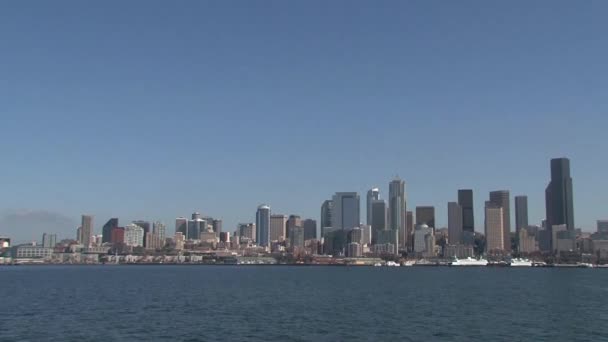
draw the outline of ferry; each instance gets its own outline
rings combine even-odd
[[[515,258],[517,259],[512,259],[510,263],[510,266],[515,267],[532,267],[533,265],[532,261],[525,259]]]
[[[399,263],[392,261],[387,261],[386,264],[386,266],[392,267],[396,267],[401,266]]]
[[[489,265],[487,260],[482,258],[480,259],[476,259],[469,257],[466,259],[462,259],[454,258],[454,261],[453,261],[448,265],[453,266],[485,266]]]

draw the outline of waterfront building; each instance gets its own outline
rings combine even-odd
[[[553,226],[560,225],[565,225],[567,230],[574,231],[573,187],[570,172],[570,161],[566,158],[558,158],[550,160],[551,175],[551,179],[545,191],[546,217],[548,231],[553,231]],[[554,240],[552,240],[552,250],[557,249],[553,245]],[[552,233],[552,237],[556,236]]]
[[[125,226],[124,235],[125,245],[133,247],[139,247],[144,245],[144,229],[138,225],[133,223]]]
[[[352,243],[347,244],[347,256],[353,258],[362,256],[362,247],[360,243],[354,242],[350,242]]]
[[[354,192],[337,192],[333,197],[332,228],[349,230],[360,225],[360,199],[358,193]]]
[[[271,210],[270,206],[264,204],[259,206],[258,206],[256,214],[256,240],[258,245],[264,247],[268,247],[270,240],[270,226]]]
[[[92,245],[91,241],[93,233],[93,216],[91,215],[82,215],[82,220],[80,230],[81,233],[79,239],[80,244],[84,246],[86,249],[86,247],[90,247]]]
[[[459,259],[465,259],[474,256],[473,246],[460,244],[455,245],[449,244],[443,248],[444,259],[451,259],[455,257]]]
[[[448,240],[449,244],[454,245],[460,245],[463,241],[462,234],[463,236],[463,210],[461,206],[456,202],[448,202]]]
[[[320,223],[321,231],[321,237],[323,237],[326,228],[332,228],[333,226],[332,218],[333,208],[333,200],[325,200],[322,205],[321,208],[321,219]]]
[[[537,243],[536,235],[531,233],[528,229],[528,227],[520,227],[518,234],[518,240],[519,242],[518,249],[520,253],[533,253],[539,251],[538,241]]]
[[[104,225],[102,229],[102,243],[107,243],[111,242],[111,233],[114,228],[118,227],[118,218],[110,218]]]
[[[46,248],[54,248],[57,243],[57,235],[55,234],[51,234],[43,233],[42,242],[42,246]]]
[[[285,215],[270,215],[270,241],[281,241],[285,240],[286,236],[286,228],[288,217]]]
[[[406,250],[409,243],[410,236],[406,235],[406,212],[407,206],[406,201],[405,182],[397,177],[389,183],[389,193],[388,216],[388,223],[389,229],[397,232],[398,240],[396,244],[398,250]]]
[[[519,234],[520,229],[528,227],[529,223],[528,222],[528,200],[527,196],[514,196],[515,204],[515,223],[516,233]]]
[[[372,245],[371,249],[373,254],[377,256],[389,255],[393,255],[398,253],[397,249],[395,244],[390,243],[381,243],[383,244],[378,244]]]
[[[369,225],[373,225],[373,216],[372,203],[375,201],[379,200],[379,189],[377,188],[373,188],[369,190],[368,190],[367,194],[366,203],[366,218],[367,216],[366,224]]]
[[[19,259],[25,258],[28,259],[47,259],[51,257],[53,253],[53,248],[50,248],[39,245],[33,244],[24,244],[22,245],[18,245],[11,248],[11,254],[12,258]]]
[[[503,226],[505,221],[503,207],[494,205],[496,204],[487,201],[485,208],[485,225],[486,247],[486,252],[505,251],[504,231]]]
[[[174,238],[175,245],[175,249],[180,251],[184,249],[185,242],[185,238],[184,234],[180,231],[178,232],[176,232]]]

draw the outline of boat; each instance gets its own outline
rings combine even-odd
[[[396,267],[400,266],[400,264],[396,262],[392,261],[387,261],[386,264],[386,266],[392,267]]]
[[[372,266],[376,267],[380,267],[383,265],[380,263],[376,263]]]
[[[485,266],[489,265],[487,260],[482,258],[480,259],[476,259],[469,257],[465,259],[460,259],[456,258],[448,265],[453,266]]]
[[[532,267],[533,265],[533,264],[530,260],[526,259],[515,258],[517,259],[512,259],[510,263],[510,266],[515,267]]]
[[[408,260],[402,263],[404,264],[401,265],[408,267],[414,266],[416,262],[415,260]]]

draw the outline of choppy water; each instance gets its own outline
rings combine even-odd
[[[0,341],[345,341],[608,341],[608,270],[589,269],[475,268],[434,268],[415,267],[403,268],[249,266],[23,266],[19,267],[0,267],[0,309]]]

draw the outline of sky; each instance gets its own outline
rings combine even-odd
[[[530,223],[539,224],[544,217],[544,190],[549,180],[549,159],[556,157],[571,158],[576,226],[592,231],[597,219],[608,218],[607,142],[608,114],[608,2],[604,1],[323,1],[155,1],[37,1],[0,1],[0,233],[16,240],[40,240],[43,231],[73,238],[82,213],[95,214],[95,233],[111,217],[119,217],[121,225],[136,219],[163,220],[173,232],[175,216],[189,216],[195,211],[224,220],[224,230],[233,231],[239,222],[254,222],[257,205],[267,202],[274,212],[319,219],[321,203],[337,191],[359,191],[364,222],[366,190],[378,186],[384,199],[388,198],[388,183],[397,175],[405,180],[409,209],[417,205],[436,205],[438,227],[447,225],[447,202],[457,200],[457,188],[474,189],[476,230],[483,231],[483,204],[491,190],[508,189],[513,195],[529,195]]]

